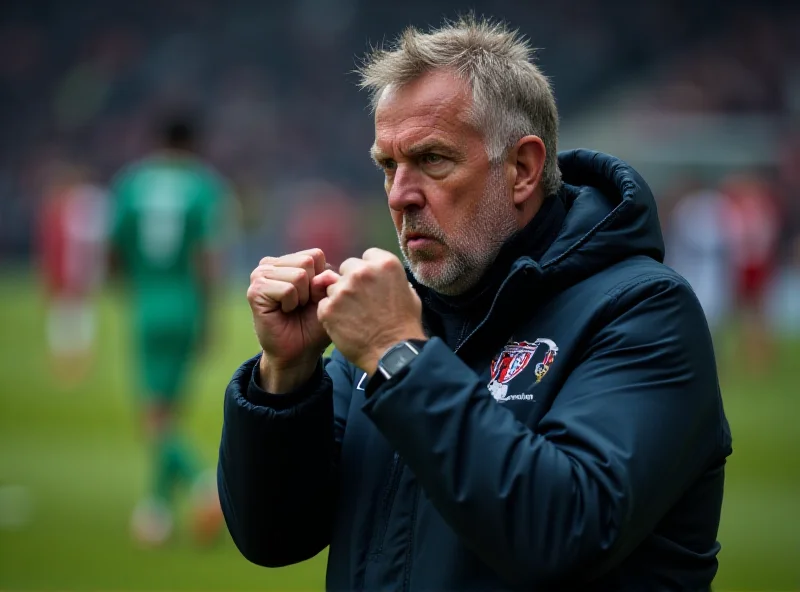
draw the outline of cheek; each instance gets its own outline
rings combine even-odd
[[[394,225],[397,232],[399,233],[402,228],[403,218],[403,213],[389,208],[389,211]]]
[[[442,225],[454,230],[459,230],[462,226],[471,224],[475,216],[479,216],[483,193],[483,186],[480,180],[475,180],[470,182],[462,183],[450,187],[439,203],[437,218],[441,221]]]

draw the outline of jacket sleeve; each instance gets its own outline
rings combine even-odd
[[[295,392],[282,395],[267,394],[257,387],[253,379],[254,368],[258,366],[259,356],[248,361],[235,373],[225,392],[224,416],[217,474],[220,501],[228,528],[238,549],[251,562],[268,567],[280,567],[312,558],[329,544],[335,496],[339,454],[349,402],[352,373],[337,351],[332,357],[321,361],[310,381]]]
[[[365,412],[405,460],[440,515],[475,553],[505,579],[523,586],[554,580],[595,577],[611,569],[639,544],[693,480],[728,446],[727,429],[721,407],[712,348],[702,310],[688,286],[670,277],[650,280],[616,296],[608,294],[604,321],[539,425],[532,430],[491,397],[484,383],[437,338],[428,343],[406,372],[383,385],[365,404]]]

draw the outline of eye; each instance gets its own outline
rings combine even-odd
[[[391,171],[397,168],[397,164],[395,160],[386,158],[388,159],[382,159],[378,161],[378,166],[385,171]]]
[[[425,165],[429,165],[434,166],[440,164],[445,160],[443,156],[433,153],[427,153],[422,156],[421,160]]]

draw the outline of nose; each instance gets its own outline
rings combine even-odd
[[[392,177],[387,180],[388,205],[393,210],[400,212],[413,207],[420,208],[424,207],[425,201],[425,197],[419,172],[414,170],[413,166],[403,163],[398,165]]]

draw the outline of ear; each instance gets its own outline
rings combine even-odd
[[[541,193],[540,184],[546,157],[546,149],[542,140],[537,136],[529,135],[520,139],[508,155],[513,160],[509,164],[513,165],[516,173],[514,184],[512,188],[514,202],[517,207],[523,206],[537,191]]]

